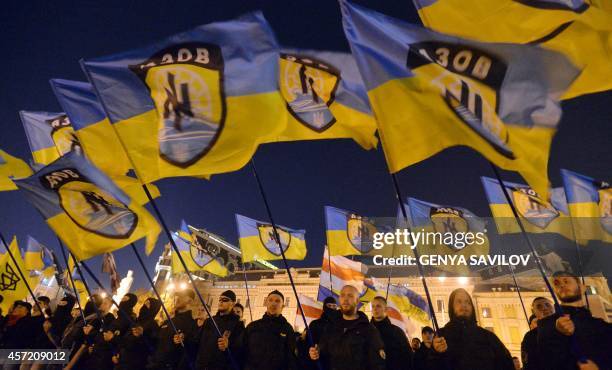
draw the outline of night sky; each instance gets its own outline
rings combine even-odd
[[[61,111],[47,81],[52,78],[86,80],[78,64],[78,59],[102,56],[142,46],[161,38],[210,22],[229,19],[249,11],[261,9],[275,31],[281,46],[326,50],[349,51],[342,29],[339,7],[336,1],[146,1],[51,1],[6,2],[0,15],[2,52],[2,76],[0,85],[1,149],[23,158],[31,157],[25,134],[18,116],[18,110]],[[368,216],[394,216],[397,208],[393,187],[381,150],[365,151],[350,140],[335,140],[268,144],[261,146],[255,157],[276,221],[284,226],[307,229],[308,256],[304,262],[291,262],[295,266],[320,266],[325,236],[323,208],[326,204],[353,210]],[[234,214],[238,213],[262,220],[268,219],[249,166],[239,171],[213,177],[210,182],[189,178],[164,179],[156,183],[163,194],[158,203],[168,224],[175,230],[183,217],[191,225],[219,234],[237,246],[238,242]],[[559,168],[565,168],[610,181],[612,92],[586,96],[563,103],[564,114],[559,131],[553,143],[549,167],[550,178],[555,186],[561,186]],[[431,202],[465,207],[482,216],[491,216],[479,177],[494,175],[484,157],[466,148],[452,148],[434,157],[402,171],[399,176],[403,193]],[[19,192],[0,192],[0,231],[8,238],[17,235],[23,249],[28,233],[59,253],[57,240],[42,218]],[[383,13],[418,23],[418,18],[411,1],[379,1],[361,2]],[[129,248],[115,252],[120,276],[132,268],[136,276],[135,287],[145,287],[146,281]],[[156,251],[146,260],[151,271],[166,239],[162,232]],[[515,173],[504,173],[507,180],[523,182]],[[100,256],[91,262],[99,272]]]

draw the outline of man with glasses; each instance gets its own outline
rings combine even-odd
[[[213,317],[214,321],[222,334],[220,338],[211,318],[206,319],[202,327],[198,353],[196,361],[196,369],[201,370],[234,370],[229,353],[238,364],[237,354],[239,353],[239,340],[245,327],[239,316],[234,313],[233,309],[236,303],[236,296],[234,292],[230,290],[226,290],[220,296],[218,302],[218,311]]]

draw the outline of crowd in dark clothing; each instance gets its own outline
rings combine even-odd
[[[435,333],[429,326],[422,329],[422,341],[410,341],[403,329],[394,325],[387,315],[386,298],[378,297],[372,301],[372,320],[357,309],[358,295],[355,288],[348,285],[339,298],[339,304],[331,297],[325,300],[321,317],[310,324],[310,332],[297,333],[282,315],[284,296],[278,291],[271,292],[266,299],[266,314],[246,326],[240,315],[244,309],[235,312],[236,295],[228,290],[219,296],[219,311],[211,318],[199,321],[195,319],[190,308],[195,296],[189,289],[177,294],[171,320],[158,320],[162,303],[157,298],[147,298],[136,313],[137,296],[127,293],[121,301],[116,315],[111,313],[112,300],[95,295],[80,310],[74,297],[68,294],[60,300],[52,312],[48,298],[42,296],[34,306],[24,301],[16,301],[7,315],[0,317],[0,348],[31,349],[67,349],[70,354],[69,363],[62,365],[33,364],[29,367],[5,365],[2,369],[167,370],[300,370],[521,370],[519,358],[514,358],[494,333],[477,325],[475,308],[468,293],[462,289],[454,290],[449,299],[449,322]],[[543,298],[538,298],[532,307],[534,311],[532,330],[526,334],[522,346],[523,370],[610,369],[612,341],[610,324],[592,317],[588,309],[581,306],[562,306],[562,313],[555,313]]]

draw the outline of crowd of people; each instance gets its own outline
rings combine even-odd
[[[286,297],[276,290],[269,293],[265,301],[266,311],[263,317],[245,326],[242,316],[244,309],[236,300],[235,292],[227,290],[218,297],[218,310],[212,318],[195,318],[192,311],[195,295],[190,289],[177,292],[171,320],[156,320],[162,304],[157,298],[147,298],[136,313],[137,296],[129,293],[122,298],[116,314],[111,313],[112,299],[94,294],[81,310],[73,296],[65,295],[52,310],[49,298],[40,296],[34,305],[24,301],[15,301],[7,315],[0,318],[0,349],[67,349],[70,354],[68,364],[52,365],[39,363],[5,364],[3,369],[19,370],[64,369],[137,370],[186,369],[203,370],[511,370],[520,369],[529,370],[612,369],[612,330],[610,324],[591,315],[584,301],[584,287],[576,276],[568,273],[560,273],[553,276],[554,291],[561,304],[556,309],[547,297],[536,298],[532,304],[531,330],[525,335],[522,344],[522,359],[514,358],[494,333],[478,326],[474,304],[468,292],[463,289],[454,289],[449,298],[449,322],[437,331],[429,327],[423,327],[420,338],[408,339],[403,330],[393,324],[387,316],[387,300],[380,296],[372,299],[372,319],[358,309],[360,292],[352,285],[342,287],[338,302],[333,298],[325,299],[322,316],[310,324],[310,330],[298,334],[282,314]]]

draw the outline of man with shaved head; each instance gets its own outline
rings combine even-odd
[[[342,288],[339,298],[341,316],[336,319],[328,330],[322,334],[319,345],[310,348],[309,354],[312,359],[321,361],[326,369],[343,370],[385,370],[385,360],[386,356],[383,343],[379,333],[375,326],[370,323],[366,315],[357,309],[360,293],[354,286],[348,285]]]

